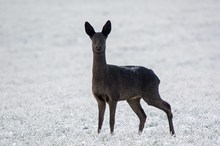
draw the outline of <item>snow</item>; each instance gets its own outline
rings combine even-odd
[[[74,1],[68,0],[0,0],[0,146],[17,145],[87,145],[91,146],[104,145],[203,145],[220,145],[220,32],[220,1],[214,0],[166,0],[142,0],[138,1],[126,0],[117,1],[89,0]],[[149,106],[142,100],[142,105],[147,115],[147,119],[144,130],[140,136],[138,132],[139,120],[126,102],[119,102],[117,107],[115,131],[114,135],[110,135],[109,124],[109,112],[107,108],[101,133],[97,135],[97,104],[91,92],[92,55],[91,42],[84,30],[85,21],[90,22],[96,30],[100,31],[107,20],[112,20],[112,31],[107,40],[107,63],[121,65],[138,65],[153,69],[161,81],[160,88],[161,97],[171,104],[174,117],[174,125],[176,137],[170,136],[167,118],[164,112]]]

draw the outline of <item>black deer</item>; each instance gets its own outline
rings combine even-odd
[[[149,105],[153,106],[162,110],[166,113],[168,118],[170,131],[171,135],[175,134],[173,125],[172,120],[173,116],[171,112],[171,106],[165,101],[161,99],[158,89],[160,81],[153,71],[144,67],[140,66],[122,66],[110,65],[106,63],[105,51],[106,49],[106,40],[111,30],[111,22],[107,21],[103,28],[101,32],[95,32],[94,28],[87,22],[85,22],[85,30],[88,35],[92,41],[93,57],[93,67],[92,71],[93,75],[92,82],[92,90],[95,97],[98,103],[98,108],[99,112],[98,119],[98,132],[99,134],[103,123],[105,110],[107,102],[109,104],[110,114],[110,130],[112,134],[114,130],[115,119],[115,115],[117,102],[122,100],[126,100],[134,112],[136,113],[140,120],[139,129],[140,134],[143,130],[146,119],[146,116],[144,111],[141,106],[140,101],[141,98]]]

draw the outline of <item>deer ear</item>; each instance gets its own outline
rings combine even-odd
[[[88,36],[89,34],[90,38],[95,34],[95,31],[93,27],[86,21],[85,24],[85,30]]]
[[[110,20],[108,20],[105,25],[104,25],[102,30],[102,34],[107,37],[111,31],[111,24]]]

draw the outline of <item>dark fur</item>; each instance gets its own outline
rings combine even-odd
[[[94,95],[98,103],[99,113],[98,129],[98,133],[100,132],[104,118],[105,109],[108,102],[110,110],[110,129],[112,134],[114,130],[115,116],[116,107],[118,101],[122,100],[126,100],[134,112],[136,113],[140,120],[139,128],[139,132],[142,132],[146,120],[146,116],[140,104],[140,98],[144,99],[148,104],[156,107],[166,112],[168,118],[171,135],[175,134],[172,121],[172,117],[171,108],[169,104],[165,101],[163,101],[160,97],[158,88],[160,81],[153,71],[144,67],[140,66],[125,66],[107,65],[105,55],[106,44],[106,40],[111,30],[111,22],[107,21],[103,28],[101,32],[96,33],[91,25],[87,21],[85,24],[85,31],[90,37],[92,41],[93,57],[93,67],[92,90]]]

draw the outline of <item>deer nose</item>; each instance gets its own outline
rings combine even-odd
[[[102,49],[102,47],[101,46],[97,46],[96,49],[97,51],[101,51]]]

